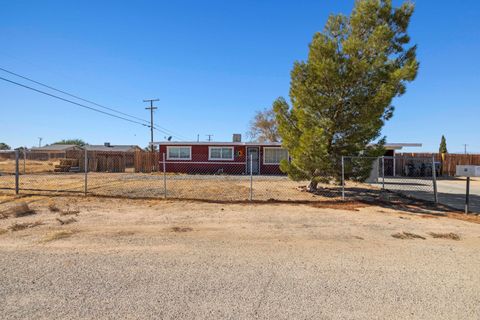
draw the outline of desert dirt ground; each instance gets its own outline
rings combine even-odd
[[[0,222],[0,311],[2,319],[48,318],[63,319],[115,319],[119,318],[182,319],[272,319],[478,319],[480,315],[480,278],[477,273],[480,263],[480,217],[427,209],[412,203],[378,203],[325,201],[305,204],[265,203],[221,203],[161,200],[134,200],[91,197],[33,196],[16,198],[10,195],[1,195],[0,211],[5,213]],[[19,217],[6,215],[24,201],[35,214]]]

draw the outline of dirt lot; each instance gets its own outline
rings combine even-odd
[[[159,201],[56,197],[50,198],[38,196],[12,200],[11,196],[1,196],[0,209],[6,212],[21,201],[26,201],[36,213],[21,217],[7,216],[0,220],[0,312],[2,319],[47,318],[86,319],[142,318],[187,319],[225,318],[240,319],[262,318],[293,319],[320,318],[367,319],[378,318],[401,319],[478,319],[480,315],[480,278],[477,273],[480,263],[480,221],[478,217],[469,217],[469,221],[458,220],[466,217],[452,213],[428,211],[414,205],[374,206],[363,203],[322,202],[308,205],[282,204],[227,204],[179,201]]]
[[[40,161],[32,160],[26,160],[20,159],[19,164],[19,169],[20,173],[30,173],[53,172],[55,165],[59,164],[59,160]],[[4,159],[0,159],[0,173],[15,173],[15,160]]]

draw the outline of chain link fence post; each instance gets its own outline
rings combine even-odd
[[[341,175],[342,182],[341,180],[342,186],[342,200],[345,200],[345,167],[344,156],[342,156],[341,159]]]
[[[250,194],[249,196],[251,202],[253,199],[253,154],[250,154]]]
[[[438,194],[437,187],[436,170],[435,161],[435,157],[436,156],[432,155],[432,179],[434,196],[434,200],[435,204],[438,204]]]
[[[84,155],[84,195],[87,196],[88,190],[88,152],[86,146],[83,147],[85,148]]]
[[[164,197],[166,200],[167,196],[167,189],[166,172],[165,153],[162,153],[163,159],[163,174],[164,190]]]
[[[382,156],[382,190],[385,190],[385,158],[386,157]]]
[[[18,195],[19,193],[19,150],[15,150],[15,194]]]

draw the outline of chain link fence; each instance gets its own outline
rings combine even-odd
[[[0,153],[0,192],[14,194],[55,194],[88,195],[133,198],[178,199],[221,201],[287,201],[304,202],[330,200],[374,200],[388,193],[433,202],[443,203],[462,210],[462,193],[451,195],[449,191],[437,190],[438,165],[432,158],[406,157],[343,157],[336,181],[323,176],[314,193],[307,190],[309,181],[294,181],[272,169],[268,172],[259,172],[254,162],[213,161],[195,156],[196,162],[165,159],[165,155],[161,154],[152,155],[147,164],[148,171],[129,165],[124,156],[117,154],[108,155],[79,151],[75,154],[69,154],[69,158],[18,150]],[[471,207],[473,212],[480,212],[480,194],[471,198]],[[451,179],[440,183],[453,183]]]

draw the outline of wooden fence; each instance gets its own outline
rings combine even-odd
[[[397,153],[395,157],[416,158],[430,158],[434,157],[436,162],[437,161],[441,163],[441,171],[443,176],[449,176],[453,177],[456,173],[456,165],[480,165],[480,154],[452,154],[448,153],[444,155],[444,159],[442,159],[441,154],[435,153]]]
[[[154,172],[161,171],[164,169],[160,167],[160,152],[151,152],[141,151],[137,150],[135,154],[134,164],[135,172],[149,173]]]

